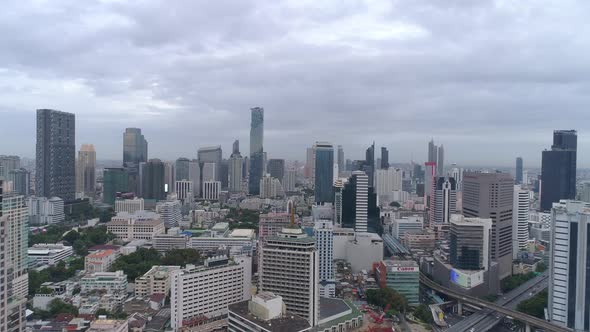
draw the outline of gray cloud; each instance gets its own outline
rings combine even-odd
[[[247,154],[250,106],[265,106],[265,147],[271,156],[304,159],[305,148],[317,140],[328,140],[343,145],[348,158],[361,158],[365,147],[374,140],[390,148],[393,161],[423,161],[429,138],[445,145],[448,161],[469,165],[511,165],[516,155],[522,155],[530,168],[540,166],[540,151],[550,145],[552,129],[579,129],[581,166],[590,165],[583,151],[590,139],[588,120],[590,63],[585,58],[589,50],[589,4],[583,1],[429,1],[425,0],[369,1],[354,0],[340,1],[161,1],[68,0],[29,3],[13,0],[5,1],[0,16],[3,46],[0,52],[0,131],[10,133],[11,140],[0,140],[0,152],[34,156],[34,109],[47,106],[77,113],[78,143],[95,143],[99,159],[121,158],[121,135],[126,126],[142,127],[149,142],[151,155],[170,160],[180,156],[195,157],[198,146],[221,144],[227,152],[233,139],[239,138]]]

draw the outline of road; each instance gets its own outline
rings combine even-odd
[[[506,294],[505,294],[495,301],[496,304],[512,310],[515,310],[519,303],[537,294],[548,286],[548,272],[544,272],[544,273],[526,282],[522,285]],[[483,332],[488,331],[494,327],[504,319],[505,315],[500,315],[491,310],[487,309],[479,312],[475,313],[449,329],[448,332],[457,332],[470,331],[470,329],[474,327],[474,331],[479,331]]]
[[[541,328],[547,331],[560,332],[572,332],[571,329],[555,325],[542,319],[537,318],[514,310],[507,307],[503,307],[501,303],[493,303],[461,293],[452,290],[442,286],[432,281],[428,277],[421,273],[420,276],[420,282],[424,285],[436,291],[464,302],[481,307],[484,310],[488,309],[502,315],[506,315],[535,327]],[[508,301],[508,297],[506,300],[502,299],[504,301]]]

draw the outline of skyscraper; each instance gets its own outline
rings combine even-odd
[[[232,192],[242,192],[243,168],[243,163],[244,161],[240,153],[239,148],[239,142],[240,141],[236,140],[233,145],[233,149],[232,154],[229,161],[229,190]]]
[[[437,167],[437,176],[441,176],[440,177],[444,176],[444,148],[442,144],[438,148]]]
[[[17,194],[22,195],[26,197],[30,195],[30,189],[31,175],[29,171],[23,168],[18,169],[14,169],[10,171],[8,175],[8,180],[13,182],[13,192]]]
[[[449,224],[450,220],[452,214],[456,213],[456,203],[457,199],[456,194],[456,182],[454,178],[437,177],[435,196],[434,215],[434,224]]]
[[[283,159],[270,159],[268,162],[267,171],[270,175],[272,177],[278,179],[282,184],[284,180],[285,164],[285,160]]]
[[[221,177],[222,150],[220,146],[212,146],[208,147],[198,148],[198,158],[200,165],[201,171],[204,171],[204,163],[210,163],[214,164],[214,179],[206,179],[211,180],[220,181]],[[203,172],[201,176],[202,181],[205,181]]]
[[[540,206],[542,211],[547,211],[551,209],[553,203],[557,202],[561,199],[575,199],[576,191],[576,170],[577,148],[577,132],[574,130],[556,130],[553,134],[553,144],[550,150],[546,150],[542,152],[542,166]]]
[[[193,189],[193,193],[194,197],[198,197],[200,196],[201,188],[201,171],[200,166],[198,160],[193,160],[189,162],[189,168],[188,179],[193,183],[192,187]]]
[[[381,147],[381,163],[380,168],[383,169],[388,169],[389,167],[389,152],[387,148],[385,147]]]
[[[309,236],[298,227],[286,227],[276,236],[268,236],[263,243],[259,255],[259,291],[270,292],[283,297],[287,310],[308,320],[311,326],[317,325],[319,318],[319,260],[315,239]]]
[[[232,155],[239,154],[240,154],[239,144],[239,140],[235,140],[233,144],[232,145]]]
[[[162,200],[166,198],[165,189],[165,164],[159,159],[151,159],[146,163],[142,163],[140,172],[141,182],[141,197],[145,199]]]
[[[368,220],[368,177],[363,171],[353,171],[351,178],[347,185],[354,191],[354,203],[352,207],[354,210],[354,228],[356,232],[367,232]]]
[[[590,204],[577,201],[563,200],[553,205],[550,247],[549,286],[548,307],[549,319],[556,324],[568,327],[577,331],[589,331],[590,319],[588,313],[590,309],[590,276],[588,268],[590,258],[588,254],[590,250]]]
[[[467,217],[492,218],[491,259],[499,263],[499,276],[501,279],[511,274],[512,270],[512,230],[513,208],[514,181],[510,175],[506,173],[487,173],[465,172],[463,176],[463,214]]]
[[[9,175],[10,171],[15,170],[20,168],[20,157],[16,156],[14,156],[0,155],[0,177],[4,177],[5,180],[9,178]]]
[[[489,269],[490,263],[490,242],[492,223],[491,219],[475,218],[465,218],[461,215],[453,215],[450,222],[450,255],[449,259],[452,266],[458,269],[471,270],[485,270]]]
[[[140,185],[139,172],[140,163],[147,162],[148,154],[148,143],[144,136],[139,128],[126,128],[123,134],[123,166],[128,174],[128,190],[138,194]]]
[[[425,162],[424,183],[424,201],[426,205],[428,212],[428,222],[431,223],[434,219],[434,214],[436,181],[436,162]]]
[[[78,157],[76,175],[76,192],[81,193],[88,197],[94,197],[95,193],[95,183],[96,161],[96,153],[93,144],[83,144],[78,153]]]
[[[432,162],[436,163],[437,162],[438,154],[438,149],[436,145],[435,146],[434,141],[433,139],[429,142],[428,147],[428,162]]]
[[[333,224],[332,220],[320,220],[315,222],[314,229],[314,236],[316,240],[316,246],[319,257],[319,278],[320,284],[319,291],[321,297],[335,297],[335,288],[336,284],[333,263],[334,254],[333,253],[334,242],[333,229]]]
[[[37,112],[37,135],[36,158],[36,192],[37,196],[48,197],[58,196],[66,201],[75,199],[75,114],[48,109],[39,109]]]
[[[250,160],[249,169],[248,186],[249,194],[254,195],[258,195],[260,192],[259,184],[264,172],[264,150],[263,146],[264,124],[264,109],[261,107],[251,108],[251,118],[250,141]]]
[[[529,206],[530,202],[529,195],[529,191],[521,186],[523,185],[514,185],[513,215],[513,258],[516,259],[519,252],[523,251],[527,251],[529,235],[528,220],[529,222]]]
[[[296,182],[297,176],[297,171],[294,169],[287,169],[286,172],[283,185],[283,188],[285,192],[291,192],[295,191]]]
[[[227,190],[227,189],[229,185],[229,160],[225,159],[222,159],[220,169],[220,180],[222,187],[223,190]]]
[[[304,169],[304,176],[307,178],[312,180],[312,182],[314,181],[315,171],[315,149],[312,147],[306,149],[306,163]]]
[[[189,169],[190,159],[181,157],[176,160],[175,165],[175,181],[189,180]]]
[[[117,192],[125,192],[129,191],[129,186],[128,172],[123,168],[105,168],[103,175],[103,202],[110,205],[114,205]]]
[[[362,169],[366,174],[368,177],[368,184],[370,188],[374,187],[375,162],[375,144],[373,141],[373,143],[366,151],[366,157],[365,162]]]
[[[338,147],[337,154],[338,152],[337,159],[339,172],[344,172],[346,169],[345,161],[344,157],[344,153],[342,145],[338,145]]]
[[[517,157],[516,160],[515,182],[517,184],[522,184],[523,182],[523,161],[522,157]]]
[[[314,144],[315,156],[315,202],[319,204],[329,202],[333,202],[334,198],[333,183],[333,175],[334,153],[333,144],[326,142],[317,142]]]

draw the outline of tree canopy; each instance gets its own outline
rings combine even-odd
[[[144,248],[139,248],[137,251],[131,254],[119,257],[113,264],[110,271],[122,270],[126,273],[129,281],[133,281],[138,277],[144,274],[148,271],[155,265],[167,265],[184,266],[187,264],[199,264],[201,261],[201,257],[198,251],[194,249],[174,249],[167,252],[165,256],[162,256],[159,252],[152,248],[148,249]]]
[[[544,319],[544,310],[547,306],[548,302],[548,292],[545,288],[545,290],[541,292],[535,296],[519,303],[516,310],[538,318]]]
[[[407,301],[404,296],[400,294],[394,290],[390,288],[386,287],[387,288],[371,289],[367,290],[366,293],[367,302],[374,305],[384,308],[389,304],[391,309],[393,309],[399,312],[405,312],[407,306]]]
[[[536,275],[534,272],[528,272],[530,273],[515,275],[507,277],[501,281],[501,287],[503,292],[506,293],[518,287],[523,284],[529,280],[533,279]]]

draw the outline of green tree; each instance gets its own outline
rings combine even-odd
[[[201,262],[201,258],[200,254],[197,250],[193,249],[175,249],[168,251],[165,255],[161,260],[161,265],[181,266],[185,266],[187,264],[198,264]]]
[[[126,273],[129,281],[134,281],[138,277],[145,273],[155,265],[161,265],[161,256],[155,249],[151,248],[149,249],[141,248],[129,255],[122,256],[113,262],[111,269],[113,271],[121,270]]]
[[[392,207],[397,207],[397,208],[401,207],[400,203],[395,201],[392,202],[388,205]]]
[[[433,321],[432,313],[428,306],[421,304],[414,310],[414,316],[424,322],[430,324],[432,324],[434,320]]]
[[[503,292],[506,293],[518,287],[536,276],[534,272],[528,272],[530,273],[515,275],[507,277],[501,281],[501,287]]]
[[[67,242],[67,243],[72,244],[77,240],[80,238],[80,232],[79,234],[76,230],[72,230],[70,231],[64,235],[62,239]]]
[[[545,272],[547,269],[547,267],[545,263],[544,262],[540,262],[537,264],[536,271],[536,272],[541,273]]]
[[[386,287],[387,288],[374,289],[370,289],[366,291],[367,302],[374,305],[384,308],[389,304],[391,309],[393,309],[399,312],[405,312],[407,307],[407,301],[404,296],[403,296],[394,290],[390,288]]]
[[[545,288],[545,290],[541,292],[535,296],[519,303],[517,307],[517,311],[519,311],[535,317],[543,319],[544,317],[544,310],[547,306],[548,302],[548,292]]]

